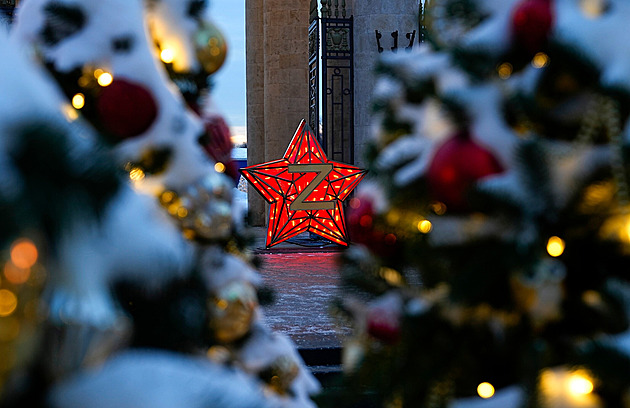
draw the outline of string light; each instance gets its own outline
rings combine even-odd
[[[493,385],[487,382],[482,382],[484,383],[479,384],[477,388],[478,395],[482,398],[487,399],[493,397],[495,393],[495,389]]]
[[[532,66],[537,69],[545,67],[548,63],[549,59],[548,55],[542,52],[536,53],[532,60]]]
[[[432,229],[433,228],[432,223],[428,220],[423,220],[418,223],[417,227],[420,232],[424,234],[428,234]]]
[[[6,289],[2,289],[0,292],[0,317],[5,317],[9,316],[16,310],[18,302],[16,295],[12,292]]]
[[[161,196],[161,201],[164,203],[168,203],[172,202],[175,198],[176,196],[174,192],[170,191],[164,191]]]
[[[565,241],[560,238],[556,236],[552,236],[554,237],[549,238],[547,245],[547,251],[551,257],[558,257],[562,255],[565,249]]]
[[[13,262],[6,262],[4,270],[4,275],[8,281],[14,284],[22,284],[28,281],[31,273],[31,268],[20,268],[14,265]]]
[[[21,268],[31,268],[37,262],[38,256],[38,252],[36,247],[30,240],[26,239],[21,239],[14,242],[11,248],[10,254],[11,260],[16,267]]]
[[[594,386],[592,381],[587,376],[584,371],[576,371],[571,374],[568,381],[568,389],[570,393],[576,396],[583,396],[592,393]]]
[[[215,171],[219,173],[224,173],[226,169],[226,167],[223,163],[219,162],[217,162],[214,166]]]
[[[78,93],[73,96],[72,101],[72,106],[76,109],[81,109],[84,107],[85,103],[85,98],[83,94],[82,93]]]
[[[174,53],[172,49],[170,49],[166,48],[168,49],[163,49],[160,54],[160,56],[161,60],[165,63],[172,63],[174,60]]]
[[[145,174],[143,170],[137,167],[134,168],[130,170],[129,176],[132,181],[140,181],[144,179],[145,178]]]
[[[103,87],[109,86],[113,81],[113,75],[107,72],[104,72],[98,76],[97,79],[98,84]],[[95,74],[96,76],[96,72],[95,70]]]
[[[402,285],[403,281],[401,274],[397,271],[393,269],[385,267],[381,267],[379,271],[379,275],[384,279],[391,285],[398,286]]]
[[[499,65],[497,69],[498,74],[501,79],[509,79],[512,74],[513,70],[513,66],[509,63],[506,62]]]
[[[66,118],[69,122],[73,122],[79,118],[79,115],[77,111],[69,104],[64,104],[63,109],[63,113]]]

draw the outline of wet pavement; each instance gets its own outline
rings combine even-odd
[[[337,260],[340,248],[336,246],[321,247],[303,247],[284,242],[268,250],[264,248],[264,237],[266,230],[258,227],[255,233],[262,238],[256,245],[256,252],[263,262],[260,271],[266,285],[275,290],[274,303],[263,308],[268,325],[274,330],[289,335],[300,348],[323,348],[340,347],[344,338],[350,334],[350,329],[334,318],[329,311],[333,301],[339,294],[339,274]]]

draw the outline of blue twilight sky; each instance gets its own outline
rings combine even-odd
[[[232,128],[233,137],[237,133],[245,132],[246,120],[246,88],[245,53],[245,0],[210,0],[210,18],[222,31],[228,42],[228,53],[226,62],[223,66],[214,76],[213,100],[216,106]]]

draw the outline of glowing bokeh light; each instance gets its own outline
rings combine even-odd
[[[10,261],[5,264],[4,271],[4,275],[8,281],[14,284],[22,284],[28,281],[31,273],[31,268],[20,268],[16,266]]]
[[[534,68],[542,68],[549,64],[549,59],[548,55],[542,52],[538,52],[533,58],[531,63]]]
[[[593,391],[594,387],[593,382],[589,379],[585,373],[580,371],[572,373],[568,381],[568,388],[571,394],[578,396],[583,395],[588,395]]]
[[[552,236],[554,237],[549,238],[547,245],[547,251],[550,256],[554,257],[558,257],[562,255],[565,249],[565,241],[560,238],[556,236]]]
[[[73,96],[72,101],[72,106],[76,109],[82,109],[85,105],[85,97],[82,93],[78,93]]]
[[[9,316],[16,310],[18,303],[18,299],[14,293],[3,288],[0,292],[0,317],[5,317]]]
[[[38,251],[36,247],[33,242],[27,239],[21,239],[14,242],[11,248],[10,254],[11,260],[16,267],[21,268],[29,268],[33,266],[37,262],[38,256]]]
[[[498,66],[497,70],[498,74],[501,79],[509,79],[512,74],[513,70],[513,66],[509,63],[503,63]]]
[[[219,162],[217,162],[214,166],[215,171],[219,173],[223,173],[226,171],[226,167],[223,163]]]
[[[172,63],[174,60],[174,54],[173,50],[166,48],[168,49],[163,49],[160,54],[160,59],[165,63]]]
[[[424,234],[429,234],[427,233],[431,232],[433,227],[431,222],[428,220],[423,220],[418,223],[417,227],[420,232]]]
[[[143,170],[137,167],[134,168],[130,170],[129,176],[132,181],[140,181],[144,179],[145,178],[145,174]]]
[[[478,395],[483,398],[486,399],[493,397],[495,393],[495,389],[491,384],[487,382],[482,382],[484,383],[479,384],[477,388]]]
[[[97,77],[97,81],[100,86],[104,87],[109,86],[113,81],[113,75],[107,72],[103,72],[102,74]]]

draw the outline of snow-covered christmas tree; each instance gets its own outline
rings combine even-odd
[[[628,273],[630,246],[629,162],[630,65],[627,58],[630,6],[623,0],[432,0],[425,3],[426,44],[418,51],[385,55],[380,63],[374,98],[375,133],[368,150],[370,176],[350,204],[349,224],[357,244],[344,254],[344,282],[366,292],[366,298],[340,300],[338,309],[352,320],[356,334],[347,342],[344,354],[345,385],[329,402],[329,406],[429,407],[630,407],[630,277]]]
[[[3,273],[0,285],[1,406],[102,407],[308,407],[319,386],[305,367],[291,340],[267,327],[258,302],[261,285],[247,241],[242,211],[232,200],[229,129],[210,104],[208,77],[221,66],[227,50],[224,38],[207,17],[207,1],[99,1],[31,0],[21,3],[8,33],[0,32],[2,85],[0,123],[1,208]]]

